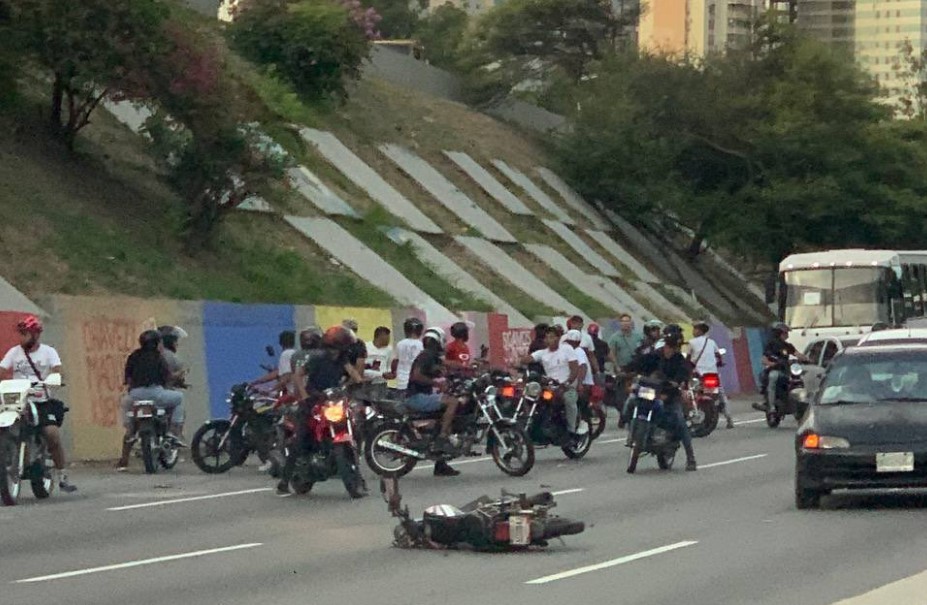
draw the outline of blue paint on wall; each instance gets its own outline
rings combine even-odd
[[[277,357],[269,358],[264,350],[267,345],[273,345],[278,357],[281,350],[278,345],[280,331],[295,330],[295,307],[287,305],[242,305],[208,302],[203,306],[204,339],[210,402],[210,412],[213,417],[227,417],[229,408],[225,401],[230,387],[236,384],[257,378],[264,373],[259,364],[269,364],[276,367]]]
[[[709,333],[709,337],[713,338],[720,348],[726,349],[727,353],[723,356],[724,364],[719,370],[719,374],[724,388],[727,393],[741,393],[741,388],[739,380],[737,375],[735,353],[730,331],[726,326],[719,324],[711,324]]]
[[[749,346],[751,366],[753,370],[753,374],[756,379],[763,370],[762,360],[763,352],[766,340],[766,330],[759,328],[748,328],[745,330]],[[759,384],[758,377],[757,382]]]

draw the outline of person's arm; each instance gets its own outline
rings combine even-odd
[[[307,381],[306,379],[307,375],[307,371],[306,364],[302,364],[296,368],[292,376],[292,380],[297,392],[300,401],[308,399],[308,393],[306,385]]]
[[[583,364],[579,364],[577,361],[578,368],[577,369],[576,384],[578,388],[582,389],[584,385],[584,380],[587,373],[587,365]]]
[[[592,350],[586,349],[585,350],[589,364],[589,369],[594,376],[600,373],[600,367],[599,369],[597,358],[595,353],[594,344]]]
[[[359,384],[364,382],[363,369],[358,372],[357,364],[352,364],[348,360],[344,365],[344,370],[349,379],[349,384]],[[359,358],[358,361],[362,362],[363,360]],[[364,368],[362,364],[360,368]]]
[[[543,349],[538,349],[538,350],[523,356],[520,360],[521,365],[526,365],[537,362],[540,362],[543,351]]]
[[[413,382],[418,384],[431,386],[435,382],[434,378],[426,375],[422,370],[421,363],[414,363],[411,369],[409,383]]]
[[[249,382],[249,386],[256,386],[277,380],[279,376],[279,371],[275,369],[260,377],[256,379]]]
[[[576,359],[569,360],[570,373],[565,385],[577,386],[577,378],[579,374],[580,369],[580,365]]]
[[[384,363],[385,367],[382,373],[383,380],[393,380],[396,376],[396,370],[398,366],[398,361],[395,357],[395,351],[390,347],[387,358]]]

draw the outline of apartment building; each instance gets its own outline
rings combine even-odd
[[[927,0],[856,0],[854,27],[855,38],[854,43],[856,59],[878,82],[885,91],[889,102],[897,101],[908,84],[899,72],[894,66],[899,62],[902,46],[908,40],[918,54],[927,47]]]

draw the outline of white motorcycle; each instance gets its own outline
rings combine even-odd
[[[43,382],[21,379],[0,381],[0,500],[4,505],[11,506],[16,504],[20,493],[21,483],[24,479],[29,481],[34,495],[39,499],[49,498],[53,487],[53,463],[41,428],[37,403],[48,401],[48,389],[62,386],[61,374],[51,374]]]

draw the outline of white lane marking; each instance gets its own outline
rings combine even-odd
[[[18,580],[10,583],[33,583],[67,578],[103,572],[136,567],[153,564],[197,557],[258,547],[263,543],[249,543],[232,546],[211,549],[134,561],[98,567],[72,571],[49,575]]]
[[[760,418],[748,420],[735,420],[735,425],[749,424],[756,423],[765,422],[766,420],[765,416]]]
[[[605,440],[600,440],[598,439],[592,443],[608,444],[613,443],[624,442],[627,440],[627,436],[622,438],[611,439]]]
[[[456,465],[469,464],[488,461],[492,460],[492,457],[482,457],[478,458],[461,460],[452,460],[448,462]],[[426,465],[418,465],[412,470],[425,470],[434,468],[434,464],[430,464]]]
[[[572,488],[574,489],[569,489],[552,492],[552,495],[557,496],[583,492],[585,488]]]
[[[699,470],[703,469],[717,467],[742,462],[759,459],[768,456],[768,454],[764,453],[730,460],[703,465],[699,465]]]
[[[107,508],[106,511],[120,511],[168,505],[197,501],[257,493],[272,491],[272,488],[257,488],[255,489],[243,490],[231,492],[184,498],[129,505]]]
[[[578,568],[529,581],[524,583],[533,585],[544,584],[596,571],[613,567],[697,544],[697,541],[683,541],[677,543],[629,555],[601,563]]]

